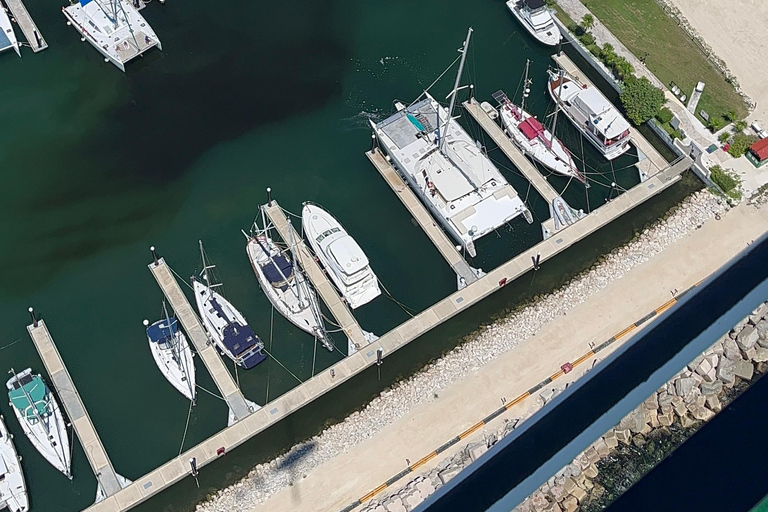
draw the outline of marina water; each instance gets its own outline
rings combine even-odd
[[[550,51],[532,42],[499,0],[362,2],[349,0],[237,3],[216,10],[202,0],[169,0],[163,5],[153,1],[142,13],[163,41],[164,52],[152,51],[120,73],[66,25],[57,3],[27,5],[51,48],[39,54],[0,55],[0,263],[0,367],[44,371],[25,329],[31,305],[46,321],[117,471],[133,480],[179,453],[189,405],[161,376],[150,354],[141,320],[160,318],[162,294],[147,268],[153,243],[184,283],[200,268],[196,243],[202,239],[230,300],[242,311],[273,357],[253,370],[236,374],[246,396],[262,405],[343,357],[347,340],[337,333],[333,336],[340,350],[329,353],[272,311],[250,268],[241,229],[248,229],[269,185],[282,206],[298,214],[303,201],[313,200],[333,213],[364,249],[387,294],[354,312],[363,328],[380,335],[456,289],[455,276],[363,154],[372,144],[368,118],[381,119],[393,111],[392,100],[413,101],[454,59],[469,24],[475,28],[463,84],[473,83],[477,99],[488,101],[498,88],[519,99],[518,85],[528,58],[534,83],[528,109],[542,120],[552,109],[545,88]],[[138,508],[139,512],[188,510],[209,492],[243,475],[249,468],[340,419],[384,387],[450,348],[475,327],[523,300],[565,281],[698,185],[688,179],[550,261],[534,276],[527,276],[385,360],[380,381],[373,370],[288,419],[202,471],[199,490],[190,478]],[[21,454],[33,511],[77,512],[93,502],[96,484],[79,442],[75,441],[72,484],[46,463],[24,438],[7,405],[0,406]],[[573,207],[589,210],[639,182],[634,155],[606,162],[563,117],[556,130],[578,159],[585,158],[592,188],[552,175],[550,181]],[[465,114],[460,122],[486,146],[508,180],[528,202],[537,221],[532,226],[518,218],[506,229],[479,242],[474,266],[490,269],[542,239],[539,223],[549,215],[546,203]],[[226,426],[226,405],[202,390],[191,413],[185,449]],[[453,69],[433,89],[435,97],[444,99],[453,79]],[[198,383],[208,391],[216,388],[198,360]]]

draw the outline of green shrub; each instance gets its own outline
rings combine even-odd
[[[740,181],[737,176],[723,169],[717,164],[710,169],[710,179],[727,195],[732,198],[737,200],[741,199]]]
[[[670,109],[666,107],[662,107],[656,115],[656,117],[660,123],[664,124],[666,123],[670,123],[674,116]]]
[[[718,138],[718,139],[721,143],[725,143],[730,138],[731,134],[726,131],[722,132]]]
[[[759,139],[753,135],[747,135],[740,133],[735,134],[728,150],[728,153],[732,156],[736,158],[743,156],[751,145]]]
[[[613,66],[613,69],[619,79],[624,80],[628,77],[634,75],[634,68],[625,58],[621,57],[617,57],[617,59]]]
[[[734,122],[738,118],[737,113],[733,109],[726,111],[724,115],[725,119],[730,122]]]
[[[712,116],[707,123],[707,126],[712,133],[719,131],[725,125],[725,121],[723,118]]]
[[[591,14],[587,14],[582,18],[581,25],[586,31],[589,31],[594,25],[594,19],[592,15]]]
[[[741,120],[734,123],[734,130],[737,132],[741,132],[747,128],[747,122],[743,120]]]
[[[593,35],[589,32],[585,32],[579,36],[578,37],[579,41],[586,46],[587,46],[591,45],[595,43],[595,39]]]
[[[640,125],[655,116],[666,101],[664,93],[644,77],[639,79],[632,75],[628,75],[625,79],[622,88],[620,99],[626,114],[630,121],[636,125]]]
[[[592,45],[587,45],[587,49],[596,57],[599,57],[601,51],[600,47],[595,44],[590,44]]]

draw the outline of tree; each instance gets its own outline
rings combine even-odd
[[[723,143],[727,142],[730,138],[731,134],[727,131],[723,131],[718,138],[718,140],[722,143]]]
[[[733,110],[728,110],[724,115],[725,119],[730,122],[733,122],[737,120],[737,113]]]
[[[634,75],[634,68],[631,63],[624,58],[617,55],[616,61],[614,62],[613,69],[619,79],[624,80],[628,77]]]
[[[585,31],[589,31],[594,25],[594,19],[592,15],[591,14],[587,14],[582,18],[581,25]]]
[[[655,116],[666,101],[664,93],[653,85],[647,78],[643,77],[639,79],[630,74],[624,80],[620,97],[621,102],[625,112],[630,121],[636,125],[640,125]]]
[[[718,131],[725,125],[725,121],[721,117],[713,116],[709,120],[707,126],[713,133]]]

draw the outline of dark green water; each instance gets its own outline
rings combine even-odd
[[[50,46],[44,53],[0,56],[0,306],[0,367],[44,369],[25,330],[30,304],[45,318],[117,471],[134,480],[177,454],[189,406],[156,371],[140,321],[159,316],[162,294],[147,268],[151,243],[179,274],[186,277],[199,268],[197,240],[202,238],[231,299],[265,341],[270,339],[270,306],[259,290],[246,256],[240,228],[248,228],[268,185],[283,206],[298,213],[304,200],[316,201],[334,213],[366,251],[379,278],[394,298],[419,311],[456,289],[454,275],[363,154],[372,146],[367,119],[387,116],[395,99],[412,100],[452,62],[470,24],[475,28],[464,82],[476,84],[476,97],[486,101],[497,88],[514,94],[528,58],[534,83],[529,110],[543,117],[550,106],[544,88],[550,51],[534,45],[520,30],[500,0],[481,0],[470,5],[453,0],[413,2],[309,1],[233,4],[218,10],[199,0],[153,2],[143,13],[163,41],[165,52],[152,52],[120,73],[66,25],[58,3],[45,0],[27,5]],[[369,372],[264,434],[203,471],[200,491],[186,481],[139,508],[144,511],[186,510],[207,491],[239,477],[249,467],[342,417],[383,388],[451,347],[481,323],[535,293],[561,283],[696,187],[690,182],[664,194],[552,261],[532,280],[528,276],[388,359],[380,382]],[[9,407],[1,406],[24,462],[33,510],[73,512],[92,504],[96,484],[79,443],[75,443],[73,484],[44,462],[23,436]],[[630,155],[608,164],[585,142],[582,149],[593,185],[589,190],[554,175],[550,180],[574,207],[590,210],[615,194],[609,183],[628,189],[639,180]],[[342,358],[319,348],[315,361],[313,340],[275,315],[271,353],[301,380]],[[498,237],[481,241],[475,265],[490,269],[541,239],[540,228],[518,219]],[[292,388],[298,381],[273,361],[238,376],[246,396],[261,404]],[[200,392],[185,445],[189,447],[226,426],[226,408],[219,399]],[[381,334],[409,318],[399,306],[384,296],[355,312],[363,328]],[[492,156],[541,221],[548,216],[546,204],[493,145],[485,141]],[[556,130],[578,157],[583,153],[577,131],[562,117]],[[435,97],[444,97],[453,82],[451,73],[435,87]],[[210,390],[215,387],[200,363],[197,382]],[[482,141],[480,130],[464,115],[461,122]]]

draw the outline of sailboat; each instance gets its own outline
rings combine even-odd
[[[153,30],[129,0],[73,0],[70,5],[62,8],[62,12],[68,20],[68,24],[74,25],[83,38],[88,41],[104,56],[106,61],[111,62],[125,73],[125,64],[129,61],[155,46],[162,50],[162,44]]]
[[[25,434],[41,455],[51,464],[68,478],[72,480],[70,445],[65,421],[61,410],[55,398],[40,375],[32,375],[32,369],[28,368],[20,373],[10,372],[13,376],[6,384],[11,405]]]
[[[7,508],[11,512],[27,512],[29,508],[29,502],[25,482],[20,463],[21,459],[17,454],[12,440],[12,436],[8,431],[0,415],[0,509]]]
[[[243,315],[234,306],[214,289],[222,284],[211,282],[211,276],[209,271],[216,267],[207,263],[201,240],[199,244],[203,264],[202,281],[194,277],[192,281],[197,306],[204,326],[210,337],[222,353],[232,359],[237,365],[247,369],[253,368],[267,357],[264,351],[264,343],[248,325]]]
[[[163,318],[149,325],[149,321],[144,319],[150,350],[158,368],[164,376],[180,393],[193,402],[195,401],[196,395],[195,369],[193,359],[193,354],[186,337],[180,329],[176,318],[169,316],[164,302],[163,304]]]
[[[461,59],[453,90],[450,94],[450,107],[446,110],[426,91],[413,103],[407,106],[396,102],[397,113],[378,123],[370,122],[376,136],[394,166],[447,232],[465,248],[472,257],[476,256],[475,241],[523,214],[529,223],[533,222],[532,216],[515,189],[510,185],[483,151],[477,141],[473,140],[452,116],[457,96],[472,31],[470,27],[461,50]]]
[[[326,270],[329,276],[351,308],[355,309],[371,301],[381,294],[377,278],[370,267],[368,259],[358,244],[332,215],[318,206],[310,203],[305,203],[302,210],[302,228],[314,252]]]
[[[279,248],[271,237],[270,229],[265,217],[263,207],[260,207],[263,228],[255,221],[250,235],[243,232],[247,238],[246,251],[255,274],[266,296],[277,310],[296,326],[318,339],[329,351],[333,351],[333,346],[327,336],[316,294],[305,275],[292,259],[295,254],[294,241],[290,240],[292,258],[288,257],[284,251]]]
[[[557,119],[557,110],[551,132],[533,116],[525,110],[525,99],[530,95],[530,86],[532,82],[528,77],[530,60],[526,64],[522,98],[520,106],[515,105],[506,95],[503,91],[498,91],[492,95],[499,105],[501,122],[507,135],[524,154],[545,167],[557,173],[568,177],[572,177],[586,184],[586,177],[578,170],[570,153],[563,143],[554,136]]]
[[[18,42],[10,20],[2,4],[0,2],[0,52],[13,48],[18,55],[21,56]]]

